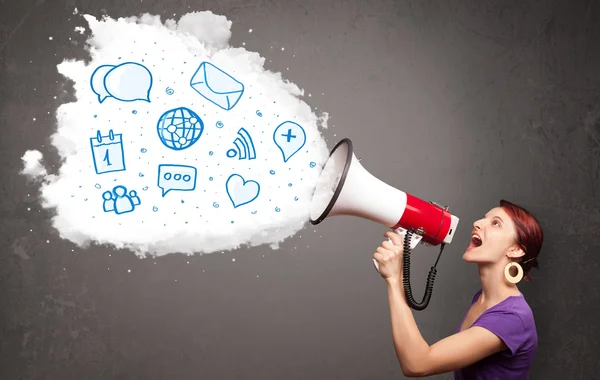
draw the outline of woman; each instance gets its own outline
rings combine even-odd
[[[463,255],[463,260],[477,264],[482,288],[474,295],[472,303],[456,333],[430,346],[421,335],[404,294],[402,272],[403,238],[391,231],[384,234],[392,241],[385,240],[372,256],[378,262],[380,274],[387,282],[394,345],[403,373],[409,377],[421,377],[454,371],[454,379],[527,379],[537,348],[537,333],[532,311],[516,284],[524,277],[529,280],[528,272],[531,267],[538,267],[536,258],[542,246],[543,232],[535,218],[526,210],[505,200],[500,200],[500,206],[492,209],[481,219],[474,223],[470,244]]]

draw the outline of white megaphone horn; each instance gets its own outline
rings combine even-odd
[[[460,219],[449,213],[447,208],[432,202],[427,202],[393,187],[373,176],[362,166],[354,154],[351,140],[346,138],[339,141],[331,151],[330,156],[322,171],[310,204],[310,222],[314,225],[321,223],[325,218],[342,215],[361,217],[389,227],[405,238],[404,273],[404,288],[410,304],[414,309],[421,310],[427,307],[436,270],[434,265],[428,279],[425,301],[420,304],[412,300],[409,271],[409,253],[420,242],[431,246],[444,245],[451,242]],[[379,270],[377,262],[373,260],[376,269]]]

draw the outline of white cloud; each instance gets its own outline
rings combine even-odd
[[[26,151],[22,158],[24,166],[21,173],[36,179],[47,175],[46,169],[42,166],[41,161],[43,157],[42,153],[36,150],[30,150]]]
[[[58,71],[74,82],[76,101],[61,105],[57,111],[58,127],[51,140],[61,156],[62,165],[56,175],[49,176],[41,165],[42,155],[37,150],[24,153],[24,174],[36,177],[45,176],[41,192],[44,207],[57,210],[52,222],[62,237],[82,246],[95,242],[133,250],[139,255],[154,254],[210,252],[233,249],[245,244],[251,246],[267,244],[276,249],[278,243],[297,232],[307,223],[310,199],[322,167],[330,153],[318,128],[326,128],[327,114],[316,115],[300,98],[304,93],[298,86],[284,79],[281,74],[263,69],[264,59],[257,53],[229,46],[231,21],[207,11],[183,15],[179,21],[168,20],[163,24],[158,16],[147,15],[116,20],[108,17],[99,20],[84,14],[91,32],[88,43],[91,62],[65,61],[58,65]],[[244,92],[233,108],[225,111],[222,97],[211,102],[199,93],[207,89],[193,89],[189,82],[200,65],[205,60],[243,84]],[[159,126],[168,129],[174,122],[167,118],[164,124],[158,122],[164,116],[182,115],[193,122],[197,116],[203,123],[202,133],[192,145],[182,150],[171,149],[160,139]],[[273,135],[277,127],[288,120],[302,127],[306,135],[306,142],[286,163]],[[152,74],[149,101],[133,100],[141,91],[130,92],[132,84],[144,87],[145,72],[126,62],[142,65]],[[161,175],[170,174],[158,183],[159,165],[178,165],[182,167],[171,172],[162,168]],[[240,154],[251,152],[248,135],[255,147],[255,159],[238,159]],[[227,179],[234,174],[242,176],[245,181],[255,181],[244,186],[237,176],[231,182],[229,195],[226,189]],[[180,190],[172,189],[163,196],[162,188],[184,180]],[[183,132],[178,129],[173,136],[161,129],[163,137],[175,136],[175,148]],[[124,155],[120,156],[121,144],[112,144],[107,157],[105,142],[118,142],[120,137]],[[124,170],[98,173],[103,167],[118,168],[122,161]],[[105,91],[110,95],[100,103],[95,92]],[[285,140],[298,138],[298,132],[288,137],[276,139],[283,145]],[[92,84],[92,74],[101,65],[113,65],[99,70]],[[184,147],[195,136],[185,134]],[[240,204],[250,199],[258,188],[258,196],[248,203]],[[91,143],[96,145],[94,163]],[[99,131],[102,142],[94,140]],[[195,187],[190,184],[195,174]]]

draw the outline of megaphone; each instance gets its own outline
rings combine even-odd
[[[336,144],[322,170],[310,204],[310,223],[316,225],[330,217],[343,215],[360,217],[389,227],[404,238],[403,274],[405,295],[409,304],[413,309],[422,310],[427,307],[431,296],[439,256],[429,274],[423,301],[417,302],[413,299],[410,284],[410,251],[416,247],[419,242],[429,246],[441,245],[440,256],[445,244],[451,243],[460,219],[449,213],[448,207],[430,201],[428,202],[391,186],[372,175],[360,164],[360,160],[356,158],[351,140],[345,137]],[[377,262],[373,260],[376,269],[379,270]]]

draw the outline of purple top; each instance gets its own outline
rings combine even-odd
[[[538,340],[535,323],[532,311],[522,293],[518,296],[511,296],[487,310],[475,320],[472,326],[479,326],[487,329],[502,339],[506,345],[508,349],[489,356],[465,368],[454,372],[454,380],[509,379],[513,380],[528,379],[530,368],[536,353]],[[481,288],[473,298],[471,305],[475,302],[481,293]],[[457,333],[466,317],[466,313],[458,328]]]

